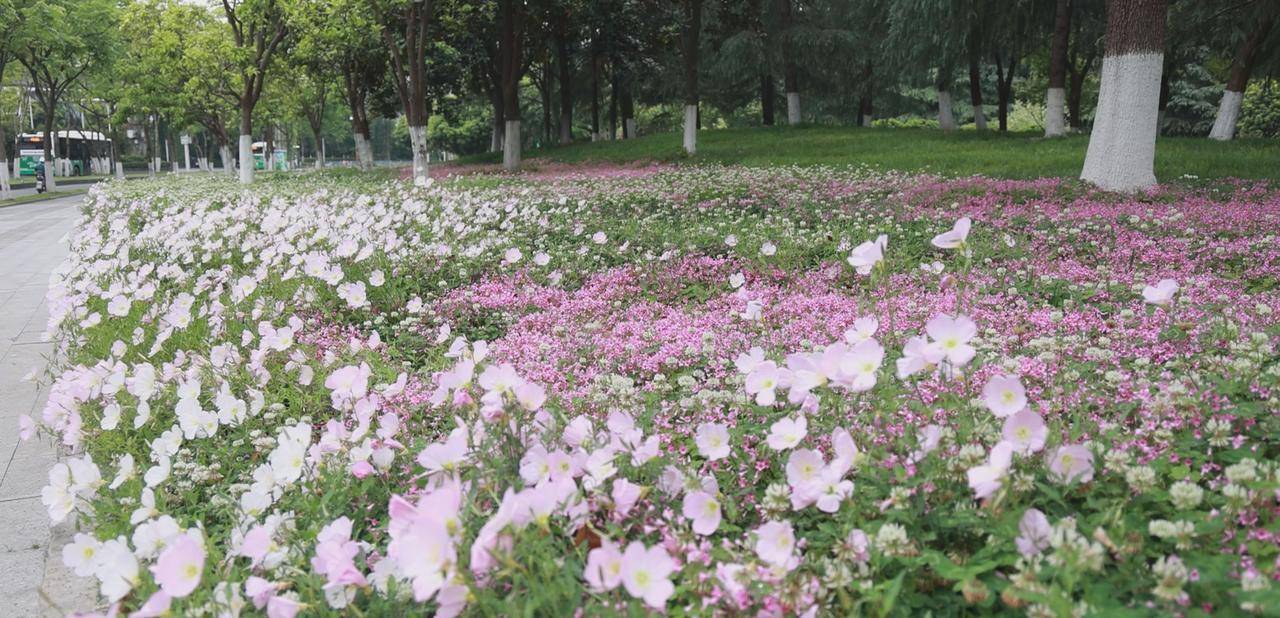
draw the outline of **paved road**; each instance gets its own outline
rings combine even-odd
[[[50,274],[69,252],[65,237],[76,222],[81,196],[72,197],[0,208],[0,469],[0,597],[0,616],[63,615],[66,611],[90,609],[85,587],[93,581],[68,578],[61,564],[60,549],[72,532],[67,525],[51,531],[47,514],[40,500],[40,490],[47,482],[49,469],[57,460],[59,453],[48,438],[20,443],[17,434],[17,418],[24,413],[39,418],[45,399],[45,389],[23,378],[32,371],[43,367],[54,346],[42,340],[48,317],[44,300]],[[61,611],[49,608],[50,599]]]

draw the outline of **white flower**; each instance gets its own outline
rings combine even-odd
[[[803,416],[789,417],[781,419],[772,424],[767,441],[768,446],[774,450],[786,450],[794,447],[800,443],[807,434],[807,419]]]
[[[1145,301],[1150,304],[1161,306],[1169,304],[1179,289],[1177,282],[1171,279],[1162,279],[1154,286],[1148,285],[1143,288],[1142,293]]]
[[[725,425],[717,423],[703,423],[698,426],[695,438],[695,443],[699,450],[699,454],[711,461],[715,461],[729,456],[731,452],[729,431]]]

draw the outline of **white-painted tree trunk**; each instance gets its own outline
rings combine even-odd
[[[1081,178],[1106,190],[1133,191],[1156,185],[1153,167],[1157,132],[1158,105],[1163,59],[1163,53],[1145,52],[1105,56],[1102,67],[1100,89],[1093,127]]]
[[[628,138],[635,138],[638,136],[637,131],[637,123],[635,118],[628,118],[624,120],[625,133]]]
[[[125,177],[124,167],[122,162],[117,161],[115,165],[115,174],[117,179],[123,180]]]
[[[504,142],[503,131],[496,124],[491,131],[491,141],[490,152],[500,152],[504,147]]]
[[[505,169],[509,171],[514,171],[519,168],[521,161],[521,145],[520,120],[505,120],[504,132],[503,163]]]
[[[366,171],[371,170],[375,167],[375,161],[373,153],[371,140],[361,135],[358,146],[361,150],[361,165]]]
[[[1066,134],[1066,127],[1064,111],[1065,107],[1065,88],[1048,88],[1046,96],[1045,131],[1045,137],[1058,137]]]
[[[219,156],[220,156],[224,172],[230,174],[235,174],[235,163],[231,155],[231,150],[229,146],[219,146]]]
[[[684,122],[683,145],[685,151],[689,154],[696,154],[697,130],[698,108],[696,105],[685,105]]]
[[[252,184],[254,176],[254,170],[255,164],[252,151],[252,136],[243,134],[239,136],[238,145],[239,156],[238,160],[239,168],[239,179],[240,183],[245,185]]]
[[[3,164],[4,173],[0,173],[0,199],[8,199],[10,196],[10,186],[8,170],[8,160],[6,159],[0,158],[0,164]],[[1,145],[0,148],[4,148]]]
[[[871,115],[868,114],[863,116],[862,125],[864,127],[871,127],[873,124],[873,119]]]
[[[1209,136],[1211,140],[1227,141],[1233,139],[1240,113],[1243,96],[1243,93],[1229,90],[1225,90],[1220,103],[1215,121]]]
[[[152,171],[152,175],[162,173],[163,170],[162,165],[162,161],[160,157],[154,157],[153,159],[151,171]]]
[[[937,94],[939,110],[939,125],[942,130],[949,133],[955,129],[955,123],[952,108],[952,99],[950,91],[944,91],[938,90]]]
[[[427,126],[408,126],[413,154],[413,180],[416,185],[425,186],[429,178],[429,156],[427,140]]]
[[[789,125],[798,125],[801,121],[800,93],[796,92],[790,92],[786,94],[787,102],[787,107],[788,121]]]
[[[975,106],[973,111],[974,115],[975,128],[981,131],[987,129],[987,120],[985,116],[984,107],[981,103]]]

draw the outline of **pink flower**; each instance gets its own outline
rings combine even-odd
[[[368,381],[371,374],[371,370],[368,364],[363,363],[359,366],[346,366],[335,371],[326,378],[325,387],[331,390],[331,396],[334,407],[342,407],[343,402],[353,401],[365,397],[368,392]]]
[[[24,414],[20,416],[18,420],[19,424],[19,439],[24,442],[30,439],[36,429],[34,419],[29,415]]]
[[[703,491],[696,491],[686,494],[683,504],[683,515],[692,521],[692,527],[695,533],[702,535],[710,535],[716,531],[721,521],[721,510],[719,502],[710,493]]]
[[[775,389],[784,388],[789,384],[792,372],[780,368],[772,361],[763,361],[755,366],[747,377],[745,383],[746,392],[755,396],[756,404],[763,406],[772,406],[776,401]]]
[[[807,434],[807,419],[803,416],[782,418],[771,425],[771,430],[766,442],[773,450],[787,450],[799,444]]]
[[[917,336],[908,339],[903,350],[903,356],[896,360],[897,375],[899,379],[905,379],[915,374],[926,370],[940,362],[946,357],[938,343],[930,343],[925,337]]]
[[[1050,537],[1052,533],[1052,528],[1046,516],[1039,510],[1032,508],[1024,512],[1019,524],[1019,536],[1014,540],[1018,550],[1025,558],[1031,558],[1050,546]]]
[[[199,584],[204,567],[205,553],[201,545],[190,533],[180,536],[169,544],[151,569],[156,581],[164,592],[174,598],[182,598],[188,596]]]
[[[1006,418],[1018,412],[1027,406],[1025,388],[1016,376],[998,375],[991,378],[983,388],[983,396],[984,402],[994,415],[1000,418]]]
[[[856,271],[860,275],[868,275],[876,265],[883,260],[883,251],[887,245],[887,236],[882,234],[873,241],[867,241],[854,248],[846,260]]]
[[[943,315],[937,315],[926,324],[926,330],[930,337],[935,340],[946,360],[957,366],[962,366],[972,359],[976,352],[974,348],[968,344],[977,333],[976,324],[966,316],[962,315],[954,317]]]
[[[843,337],[846,343],[850,345],[856,345],[874,336],[878,329],[879,324],[877,318],[873,317],[858,318],[854,323],[853,327],[847,330],[843,333]]]
[[[1002,440],[994,446],[989,455],[988,463],[972,468],[967,471],[968,484],[974,492],[977,499],[984,499],[988,497],[1001,487],[1003,480],[1012,462],[1013,444]]]
[[[1054,454],[1049,463],[1049,467],[1052,477],[1056,480],[1063,483],[1077,482],[1086,483],[1092,480],[1093,474],[1093,454],[1085,445],[1081,444],[1060,446]]]
[[[284,596],[272,596],[267,603],[267,612],[268,618],[294,618],[306,605],[294,599]]]
[[[1040,415],[1028,408],[1006,418],[1003,428],[1003,440],[1012,444],[1015,452],[1022,455],[1029,455],[1043,449],[1047,436],[1047,427]]]
[[[674,592],[674,586],[668,577],[675,571],[675,564],[666,551],[659,545],[646,549],[642,542],[635,541],[628,546],[623,556],[622,577],[623,585],[632,597],[642,599],[648,605],[656,609],[664,609],[668,599]]]
[[[625,517],[634,506],[640,497],[641,493],[641,487],[632,483],[625,479],[620,478],[613,481],[612,496],[615,510],[619,516]]]
[[[527,382],[515,388],[515,396],[518,403],[528,411],[536,411],[540,409],[545,402],[547,397],[545,389],[542,386]]]
[[[874,387],[877,381],[877,375],[883,361],[885,352],[883,348],[876,340],[868,338],[855,345],[839,356],[833,382],[838,384],[854,392],[861,392],[866,391]],[[844,347],[844,343],[838,343],[830,347]]]
[[[936,247],[946,249],[953,249],[958,248],[964,244],[970,231],[971,225],[971,221],[969,217],[961,217],[954,225],[953,229],[938,235],[933,238],[931,242]]]
[[[623,556],[616,544],[607,539],[603,539],[601,546],[589,552],[584,576],[591,590],[599,593],[615,589],[622,582]]]
[[[695,436],[695,441],[699,454],[711,461],[722,459],[730,455],[730,436],[726,426],[718,423],[704,423],[698,426]]]
[[[239,555],[250,558],[251,566],[255,567],[261,564],[270,550],[272,542],[271,532],[266,526],[257,525],[244,535],[239,551]]]
[[[142,606],[137,610],[129,615],[129,618],[157,618],[167,614],[171,605],[172,597],[161,589],[152,594]]]
[[[770,521],[756,529],[757,540],[755,546],[756,552],[760,559],[772,565],[785,568],[792,560],[796,542],[792,527],[789,522]]]
[[[1149,285],[1145,286],[1142,292],[1145,301],[1150,304],[1162,306],[1170,303],[1179,289],[1178,283],[1171,279],[1162,279],[1154,286]]]

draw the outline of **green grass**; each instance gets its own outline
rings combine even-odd
[[[16,197],[6,200],[0,200],[0,208],[35,202],[50,200],[70,196],[85,194],[85,190],[70,190],[68,191],[56,191],[39,194],[32,194]]]
[[[574,144],[530,151],[527,158],[571,163],[652,161],[678,161],[732,163],[751,166],[800,165],[859,165],[907,171],[928,171],[951,176],[981,174],[993,177],[1028,178],[1047,176],[1078,177],[1088,144],[1088,134],[1047,140],[1039,133],[1010,133],[961,131],[948,135],[933,129],[875,128],[808,126],[711,130],[699,132],[698,154],[689,158],[682,153],[680,135],[674,132],[621,141]],[[1203,138],[1163,137],[1158,141],[1155,168],[1158,179],[1168,182],[1190,174],[1204,179],[1230,177],[1280,180],[1280,139],[1251,139],[1220,143]],[[461,163],[500,163],[500,154],[492,153],[462,158]]]

